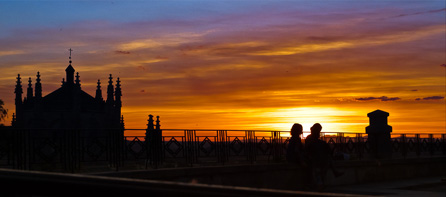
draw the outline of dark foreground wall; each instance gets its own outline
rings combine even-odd
[[[134,171],[107,173],[101,173],[100,175],[105,176],[120,177],[141,179],[162,180],[210,184],[220,185],[252,187],[261,188],[288,189],[302,189],[305,182],[304,175],[308,170],[289,164],[259,164],[257,165],[223,166],[215,167],[196,167],[186,168],[164,169],[144,171]],[[437,158],[396,159],[390,160],[349,161],[337,162],[335,164],[338,169],[345,172],[343,176],[336,178],[329,172],[326,180],[327,185],[342,185],[380,181],[411,178],[446,175],[446,158]]]
[[[281,196],[285,197],[298,196],[331,196],[329,197],[362,196],[356,195],[337,193],[315,192],[280,190],[214,185],[191,183],[184,183],[168,181],[148,180],[109,177],[74,174],[51,173],[47,172],[31,171],[24,171],[5,169],[0,169],[0,183],[1,187],[0,196],[37,197],[41,196],[50,197],[68,196],[72,197],[85,196],[105,196],[109,197],[136,196],[153,196],[174,197],[183,196],[206,197],[258,197]]]

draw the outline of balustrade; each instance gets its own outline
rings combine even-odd
[[[99,163],[115,170],[128,166],[140,166],[140,168],[149,168],[202,165],[225,165],[230,164],[280,162],[285,161],[285,154],[289,139],[289,131],[235,130],[209,130],[165,129],[161,132],[160,128],[154,127],[153,130],[142,129],[110,130],[110,134],[121,132],[128,133],[147,132],[146,136],[125,136],[122,140],[117,137],[121,135],[99,136],[81,136],[79,130],[70,129],[58,130],[59,135],[37,136],[32,135],[33,130],[24,130],[10,129],[2,133],[0,140],[0,166],[21,169],[30,169],[64,171],[75,172],[91,164]],[[446,134],[399,134],[391,133],[391,144],[392,158],[431,157],[446,156]],[[321,134],[321,139],[327,142],[333,154],[335,159],[362,160],[372,158],[373,152],[368,141],[368,135],[364,133],[346,133],[326,132]],[[304,132],[304,137],[309,133]]]

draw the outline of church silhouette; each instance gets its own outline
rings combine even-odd
[[[121,98],[122,94],[119,76],[116,81],[116,85],[114,88],[112,75],[110,73],[107,89],[107,95],[106,100],[103,100],[100,80],[98,78],[96,93],[94,97],[82,90],[81,86],[79,73],[75,75],[75,70],[72,65],[70,48],[69,66],[65,69],[66,75],[66,82],[63,78],[61,87],[45,96],[42,96],[42,86],[39,72],[38,71],[33,96],[33,90],[31,77],[29,78],[26,96],[22,101],[23,93],[20,74],[18,74],[15,89],[15,98],[16,112],[13,116],[12,125],[13,128],[24,129],[30,130],[33,136],[59,136],[60,130],[75,130],[80,131],[80,137],[106,137],[119,135],[123,137],[124,121],[121,112],[122,103]]]

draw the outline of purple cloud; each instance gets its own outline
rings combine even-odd
[[[130,52],[128,51],[123,51],[119,50],[114,52],[117,54],[130,54]]]
[[[356,100],[361,101],[379,100],[384,101],[393,101],[400,100],[400,98],[398,97],[392,97],[390,98],[386,96],[381,96],[383,97],[368,97],[360,98],[356,98]]]
[[[446,64],[443,64],[439,66],[444,67],[446,68]]]
[[[426,97],[422,99],[424,100],[440,100],[445,98],[441,96],[430,96],[432,97]]]

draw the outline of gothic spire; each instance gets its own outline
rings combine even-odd
[[[31,77],[30,76],[28,82],[29,82],[27,90],[27,99],[30,100],[31,100],[33,96],[33,92],[32,83]]]
[[[161,117],[157,116],[156,116],[157,120],[156,118],[156,123],[155,128],[156,130],[160,130],[160,125],[161,127],[160,122],[159,118]]]
[[[74,75],[75,69],[72,67],[71,62],[72,64],[71,57],[71,52],[73,51],[70,47],[69,51],[70,51],[69,61],[69,65],[66,69],[65,72],[66,70],[66,84],[70,85],[74,83]]]
[[[37,73],[36,77],[37,75],[35,86],[35,97],[37,98],[41,98],[42,96],[42,89],[40,81],[41,81],[40,76],[40,72],[37,72]]]
[[[16,83],[15,92],[14,92],[16,95],[15,102],[16,106],[21,104],[22,102],[22,94],[23,92],[21,82],[21,78],[19,73],[17,79]]]
[[[147,131],[150,130],[154,130],[154,124],[153,115],[150,114],[149,117],[147,127]],[[147,136],[147,133],[146,134]]]
[[[98,79],[97,85],[96,96],[95,94],[95,99],[100,100],[102,100],[102,93],[100,84],[101,84],[100,80]]]
[[[121,89],[120,85],[121,87],[120,81],[118,76],[116,83],[117,81],[116,85],[115,94],[115,107],[120,108],[122,105],[121,100],[122,92],[121,94]]]
[[[109,104],[113,105],[114,100],[113,98],[114,92],[113,87],[113,83],[112,79],[113,79],[112,75],[110,74],[109,78],[109,82],[108,82],[109,84],[107,90],[107,98],[106,103]]]

